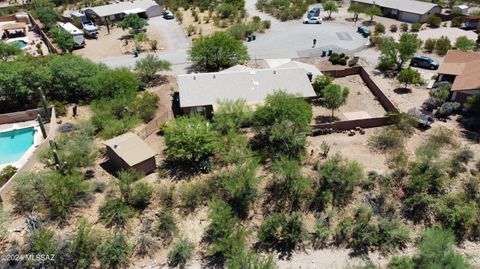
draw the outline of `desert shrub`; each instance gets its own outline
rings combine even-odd
[[[234,164],[238,164],[243,162],[252,157],[253,154],[251,150],[249,145],[249,141],[247,137],[234,131],[229,131],[226,135],[218,137],[216,143],[217,143],[216,150],[216,157],[218,158],[218,162],[225,165]]]
[[[404,143],[404,135],[398,130],[390,127],[386,127],[378,131],[372,136],[368,139],[368,143],[371,148],[381,151],[394,151],[402,147]]]
[[[201,204],[207,199],[208,199],[208,195],[210,191],[208,186],[205,181],[193,181],[189,182],[186,182],[181,185],[179,191],[181,206],[188,211],[192,212]]]
[[[317,95],[317,96],[321,96],[323,89],[332,83],[334,79],[333,77],[326,75],[320,75],[322,76],[317,76],[313,81],[312,85]]]
[[[294,160],[282,159],[274,163],[274,175],[273,180],[269,188],[271,192],[272,200],[279,205],[280,208],[296,209],[302,207],[302,203],[308,198],[308,191],[311,185],[311,181],[302,175],[299,164]]]
[[[215,111],[213,120],[214,124],[216,130],[223,134],[226,134],[230,131],[237,131],[239,128],[247,126],[251,121],[253,114],[253,110],[247,103],[245,99],[240,99],[238,100],[223,100],[218,102],[218,107]]]
[[[409,25],[406,23],[401,23],[400,26],[400,30],[403,32],[407,32],[409,29]]]
[[[274,213],[266,218],[260,227],[257,236],[262,247],[266,249],[288,249],[293,250],[306,238],[305,229],[302,222],[300,214],[295,213],[290,216],[288,216],[278,213]]]
[[[134,208],[139,209],[145,209],[150,202],[150,200],[153,192],[153,188],[150,184],[146,183],[138,183],[133,185],[133,187],[131,191],[131,195],[128,200],[127,203]]]
[[[461,173],[468,171],[466,166],[474,156],[474,153],[468,148],[464,148],[455,152],[451,157],[449,170],[449,174],[454,177]]]
[[[393,33],[397,32],[398,30],[398,26],[396,24],[392,24],[390,27],[390,31]]]
[[[160,205],[161,205],[163,209],[174,208],[177,204],[177,198],[174,184],[167,184],[169,185],[165,185],[161,186],[158,192],[158,196],[160,200]]]
[[[217,7],[217,13],[221,19],[225,19],[230,17],[233,13],[234,15],[236,11],[236,7],[234,5],[227,3],[223,3]]]
[[[8,220],[8,215],[3,208],[4,207],[0,207],[0,243],[5,242],[3,241],[7,238],[7,234],[8,230],[7,228]]]
[[[47,172],[40,172],[38,173],[30,172],[21,175],[17,178],[16,183],[13,190],[13,197],[14,211],[17,213],[24,213],[28,212],[37,211],[40,209],[42,199],[41,196],[45,187],[43,179]]]
[[[434,50],[436,46],[436,39],[430,38],[429,38],[425,41],[424,46],[424,48],[427,52],[432,53]]]
[[[388,265],[388,269],[415,269],[415,262],[413,258],[408,256],[393,256]]]
[[[438,107],[441,107],[448,99],[450,92],[451,84],[450,86],[446,85],[440,85],[435,90],[430,92],[431,106],[426,108],[432,110]]]
[[[465,197],[466,201],[475,201],[479,206],[480,204],[480,177],[476,176],[478,177],[470,177],[464,184],[463,190],[465,193]]]
[[[118,96],[112,99],[102,99],[92,102],[92,109],[94,114],[91,120],[92,123],[95,127],[96,132],[101,138],[108,139],[122,134],[127,132],[137,125],[141,121],[130,108],[133,103],[133,97]]]
[[[348,245],[357,253],[367,253],[371,249],[378,244],[379,238],[378,230],[372,219],[373,215],[372,209],[367,206],[363,205],[358,207],[355,213],[355,221],[351,229],[351,237],[350,241]]]
[[[384,34],[385,32],[385,25],[382,24],[382,23],[378,23],[376,24],[374,29],[375,33],[380,34]]]
[[[99,220],[108,227],[112,227],[112,226],[121,228],[125,227],[129,219],[134,215],[134,211],[121,199],[112,197],[107,197],[104,201],[99,208],[99,216],[100,214]]]
[[[321,167],[318,174],[318,180],[315,187],[315,193],[312,206],[322,208],[331,203],[333,206],[340,206],[344,205],[350,201],[354,189],[360,182],[363,177],[363,168],[356,162],[350,161],[338,154],[337,154],[325,161],[325,162]]]
[[[476,41],[472,39],[470,39],[466,36],[460,36],[462,37],[458,37],[455,42],[455,48],[461,51],[462,51],[466,52],[475,50],[475,49],[477,46]]]
[[[454,235],[449,231],[436,228],[429,228],[422,233],[418,246],[418,253],[416,259],[415,257],[416,268],[438,268],[445,269],[449,268],[466,269],[471,267],[463,256],[454,249]]]
[[[176,266],[183,268],[186,264],[191,258],[193,254],[194,250],[194,245],[188,239],[182,238],[173,244],[170,251],[168,255],[168,265],[172,267],[178,267]]]
[[[259,190],[257,186],[259,182],[259,178],[256,175],[257,164],[254,162],[247,162],[249,163],[240,164],[230,171],[222,173],[216,177],[215,181],[219,182],[224,192],[223,197],[233,210],[236,216],[242,219],[246,218],[248,216],[249,210],[255,199],[258,195]]]
[[[226,268],[244,268],[267,269],[273,269],[278,268],[276,264],[272,257],[273,256],[263,257],[256,253],[248,250],[243,250],[245,251],[240,251],[233,254],[226,262]]]
[[[412,116],[405,113],[391,113],[390,116],[394,125],[395,128],[399,131],[405,136],[408,137],[412,135],[414,131],[414,129],[417,125],[417,123],[416,119]]]
[[[449,38],[445,36],[443,36],[436,40],[435,50],[438,55],[443,56],[450,50],[452,46],[451,42]]]
[[[346,65],[349,57],[343,53],[339,54],[334,52],[330,55],[329,60],[333,65]]]
[[[269,20],[265,20],[261,22],[263,28],[266,29],[270,29],[271,25],[271,21]]]
[[[379,249],[385,252],[390,252],[394,250],[401,249],[405,248],[407,243],[410,241],[410,232],[406,225],[402,224],[399,220],[390,220],[385,218],[381,218],[378,224],[378,245]]]
[[[413,32],[419,32],[422,26],[422,24],[420,23],[413,23],[411,26],[411,27],[410,31]]]
[[[26,236],[25,240],[24,249],[22,254],[35,256],[38,255],[43,255],[49,257],[55,257],[59,247],[59,244],[54,232],[54,231],[43,227],[35,230]],[[24,266],[30,268],[46,268],[54,266],[55,261],[50,259],[26,259]]]
[[[137,238],[135,242],[133,247],[133,251],[134,255],[142,257],[149,256],[149,257],[156,251],[158,247],[158,243],[149,235],[144,233],[141,233]]]
[[[97,257],[103,267],[108,268],[124,268],[128,264],[128,260],[131,252],[131,247],[128,242],[126,236],[122,234],[114,233],[107,238],[99,247],[97,254]]]
[[[215,239],[223,238],[230,234],[233,230],[237,222],[237,221],[230,206],[224,202],[219,200],[212,200],[209,205],[211,211],[209,215],[211,222],[207,230],[208,238],[212,241],[217,240]]]
[[[474,230],[479,225],[477,217],[479,208],[475,202],[467,202],[458,194],[454,194],[444,197],[436,206],[436,218],[443,228],[453,231],[457,239],[461,241],[462,240],[471,237]]]
[[[235,24],[230,27],[227,31],[234,39],[241,40],[252,34],[257,31],[262,31],[259,24],[257,23],[251,23],[243,24],[239,23],[241,24]]]
[[[142,119],[144,122],[148,122],[154,118],[155,117],[158,105],[159,97],[155,94],[145,91],[140,95],[136,97],[134,104],[134,110],[138,117]]]
[[[167,123],[163,129],[164,131],[165,143],[167,147],[165,151],[170,158],[181,160],[185,160],[197,162],[209,157],[214,151],[215,132],[214,132],[211,124],[203,118],[199,116],[193,116],[191,117],[182,117],[178,118],[174,121]]]
[[[459,27],[464,23],[465,19],[463,16],[457,16],[451,20],[451,27]]]
[[[153,233],[154,235],[159,237],[167,244],[169,244],[178,230],[177,223],[176,219],[173,213],[170,209],[169,209],[161,211],[157,216],[157,219],[155,225],[153,229]]]
[[[441,25],[442,21],[443,20],[439,17],[434,15],[435,16],[430,16],[427,20],[427,25],[428,23],[429,27],[433,28],[437,28]]]
[[[329,240],[333,233],[333,232],[329,226],[328,222],[324,219],[316,219],[315,229],[311,238],[313,246],[317,249],[326,246]]]
[[[270,156],[274,158],[279,157],[283,155],[292,158],[297,159],[303,156],[306,144],[306,136],[310,131],[310,123],[312,116],[312,107],[304,100],[283,91],[277,91],[272,95],[268,95],[265,104],[257,108],[252,119],[252,125],[259,143],[259,147],[266,149]]]
[[[17,169],[16,167],[10,165],[6,165],[0,172],[0,188],[4,184],[16,173]]]
[[[461,104],[457,102],[444,102],[440,107],[435,113],[436,117],[441,118],[446,118],[454,114],[460,110],[461,106]]]

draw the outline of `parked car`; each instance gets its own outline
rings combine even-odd
[[[96,25],[93,21],[88,20],[84,22],[82,22],[82,24],[83,30],[85,35],[89,37],[96,38],[98,38],[98,29]]]
[[[312,17],[308,18],[305,18],[303,22],[305,24],[321,24],[323,22],[322,18],[316,17]]]
[[[320,14],[321,9],[319,7],[315,7],[313,8],[308,12],[307,17],[308,18],[314,17],[318,17]]]
[[[439,63],[430,58],[424,55],[415,55],[411,60],[410,65],[414,67],[418,67],[428,69],[435,70],[439,68]]]
[[[163,18],[168,20],[173,19],[174,19],[174,16],[172,12],[168,10],[166,10],[163,14]]]

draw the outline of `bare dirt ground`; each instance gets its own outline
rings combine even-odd
[[[98,39],[85,39],[86,44],[85,48],[74,50],[73,54],[80,55],[89,59],[99,59],[127,54],[132,54],[134,43],[132,39],[128,40],[128,45],[125,45],[125,40],[128,36],[128,30],[123,30],[117,26],[110,28],[110,33],[109,35],[106,26],[102,25],[99,30]],[[161,34],[161,29],[158,29],[152,26],[147,26],[146,34],[150,40],[156,40],[158,51],[162,51],[165,46]],[[142,44],[142,51],[151,51],[151,47],[148,41]]]
[[[385,115],[385,111],[379,102],[375,98],[371,91],[365,85],[359,75],[354,75],[336,79],[332,82],[341,86],[349,88],[350,93],[347,99],[347,103],[336,111],[335,112],[335,117],[339,120],[349,120],[353,119],[352,116],[348,116],[346,113],[360,112],[368,117],[377,117]],[[331,111],[317,105],[313,106],[314,116],[311,123],[321,123],[330,121]]]
[[[210,35],[217,31],[225,30],[225,28],[229,25],[225,23],[222,27],[214,25],[213,18],[208,18],[209,14],[209,11],[201,12],[197,9],[197,13],[200,19],[197,21],[194,20],[194,16],[192,14],[192,9],[186,10],[180,9],[180,12],[182,12],[182,25],[185,30],[190,26],[194,26],[195,30],[190,36],[192,39],[196,37],[205,36]]]

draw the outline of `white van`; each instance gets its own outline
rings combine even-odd
[[[84,33],[79,29],[72,24],[70,23],[59,23],[59,28],[65,31],[70,33],[74,41],[75,45],[75,47],[85,47],[85,44]]]

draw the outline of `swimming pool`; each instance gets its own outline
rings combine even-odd
[[[23,40],[17,40],[10,43],[11,44],[21,49],[26,47],[27,46],[27,42]]]
[[[33,126],[28,128],[18,129],[0,133],[0,165],[4,164],[11,163],[18,161],[28,150],[34,143],[35,130]]]

